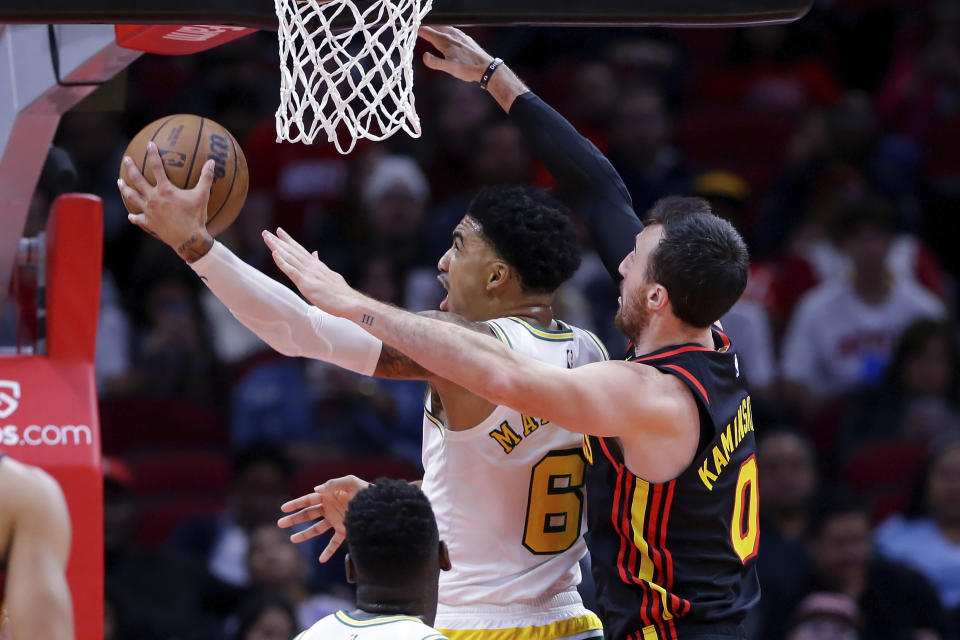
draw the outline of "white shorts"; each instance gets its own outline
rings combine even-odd
[[[596,615],[584,607],[577,591],[573,589],[542,600],[520,605],[476,605],[454,606],[439,604],[434,627],[451,640],[589,640],[603,638],[602,623]]]

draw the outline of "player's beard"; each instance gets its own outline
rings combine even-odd
[[[650,313],[644,308],[642,304],[631,304],[625,299],[623,299],[615,317],[615,325],[629,340],[636,342],[645,330],[646,330],[650,323]]]

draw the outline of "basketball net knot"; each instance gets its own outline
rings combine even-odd
[[[341,154],[350,153],[360,138],[381,141],[401,129],[413,138],[420,137],[420,122],[416,112],[413,90],[413,56],[420,22],[432,7],[432,0],[363,0],[361,8],[354,0],[274,0],[279,23],[278,35],[281,64],[280,105],[276,113],[277,140],[310,144],[322,130]]]

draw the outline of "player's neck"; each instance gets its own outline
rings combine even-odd
[[[357,609],[368,614],[377,615],[404,615],[425,618],[428,606],[425,598],[419,598],[416,589],[400,589],[370,585],[371,586],[358,586],[357,593]]]
[[[541,328],[550,328],[554,318],[551,304],[549,299],[525,299],[512,304],[503,305],[499,314],[495,317],[506,317],[513,316],[522,318]]]
[[[674,319],[655,316],[650,319],[650,323],[641,335],[633,338],[635,355],[644,355],[667,347],[684,344],[696,344],[708,348],[713,348],[712,328],[693,328]]]

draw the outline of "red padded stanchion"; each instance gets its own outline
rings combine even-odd
[[[103,638],[103,510],[99,428],[94,371],[94,354],[100,290],[102,250],[102,202],[95,196],[69,193],[55,200],[47,226],[47,355],[0,358],[0,449],[18,460],[41,467],[53,475],[63,488],[72,519],[72,542],[68,573],[74,612],[77,639]]]

